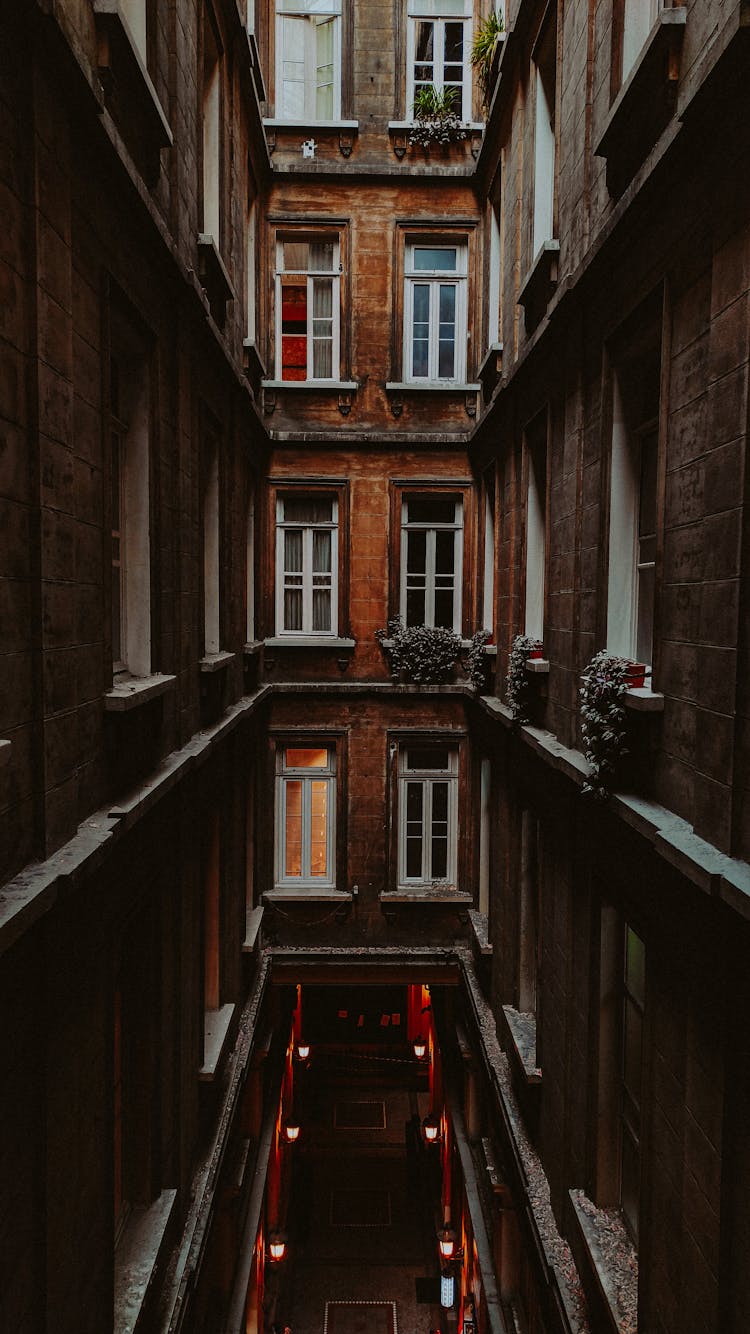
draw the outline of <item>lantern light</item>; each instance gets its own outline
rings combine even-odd
[[[296,1048],[296,1053],[299,1060],[303,1061],[307,1059],[310,1053],[310,1044],[299,1038]]]
[[[455,1250],[456,1234],[447,1224],[437,1232],[440,1255],[443,1260],[448,1261],[454,1258]]]
[[[441,1273],[440,1284],[440,1304],[442,1308],[447,1310],[453,1306],[455,1297],[455,1280],[453,1275],[448,1272]]]
[[[424,1139],[428,1145],[437,1143],[440,1137],[440,1128],[441,1130],[440,1118],[434,1113],[430,1113],[423,1119],[422,1128]]]
[[[424,1060],[427,1053],[427,1039],[421,1035],[414,1038],[412,1042],[414,1054],[417,1060]]]
[[[283,1233],[278,1232],[274,1232],[269,1235],[268,1250],[270,1260],[275,1263],[279,1263],[284,1260],[286,1253],[286,1239]]]
[[[283,1132],[287,1143],[292,1144],[298,1140],[300,1133],[300,1126],[296,1118],[292,1117],[286,1119],[283,1125]]]

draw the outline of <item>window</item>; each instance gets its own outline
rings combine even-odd
[[[255,613],[255,496],[253,487],[251,482],[248,492],[246,511],[246,552],[245,575],[245,635],[247,644],[251,644],[255,639],[256,628]]]
[[[469,120],[471,111],[471,77],[469,60],[471,43],[471,5],[469,0],[408,0],[408,46],[407,115],[411,115],[416,96],[421,89],[433,87],[440,94],[452,91],[452,109],[464,121]]]
[[[111,313],[111,344],[108,387],[111,484],[111,623],[113,673],[144,677],[151,673],[150,460],[150,371],[145,347],[133,327],[114,308]]]
[[[535,91],[534,190],[532,239],[532,262],[546,242],[554,237],[555,138],[556,68],[557,54],[556,50],[557,34],[556,23],[553,19],[544,24],[535,48],[533,64]]]
[[[421,243],[407,243],[405,258],[404,327],[404,351],[405,381],[415,383],[462,382],[466,373],[467,311],[467,248],[465,244]]]
[[[218,41],[207,11],[205,10],[203,28],[202,133],[202,233],[213,238],[216,246],[220,247],[221,238],[220,193],[221,98],[220,82],[221,66]]]
[[[542,856],[541,851],[541,822],[536,814],[527,808],[521,813],[520,869],[518,987],[518,1011],[537,1015],[541,907]]]
[[[527,489],[526,534],[525,609],[525,635],[542,642],[544,636],[545,571],[546,565],[546,471],[547,449],[547,415],[543,412],[526,431]]]
[[[403,744],[399,752],[398,869],[399,885],[404,888],[439,884],[447,886],[456,886],[458,781],[458,750],[455,746],[422,742]]]
[[[624,925],[621,1012],[622,1021],[620,1113],[619,1140],[620,1174],[620,1204],[625,1222],[633,1237],[637,1242],[640,1193],[640,1154],[641,1120],[640,1113],[643,1076],[643,1039],[645,996],[645,947],[643,941],[629,925]]]
[[[489,634],[492,639],[494,635],[495,603],[495,474],[494,467],[486,470],[483,477],[484,511],[483,585],[482,590],[482,626]]]
[[[620,64],[620,76],[618,85],[625,82],[647,40],[650,31],[657,18],[662,5],[661,0],[620,0],[615,9],[615,42],[619,44],[621,55],[620,62],[615,61],[614,65]]]
[[[255,343],[256,333],[256,201],[250,197],[247,204],[246,219],[246,303],[247,307],[246,324],[246,337],[249,343]]]
[[[341,0],[277,0],[276,13],[276,114],[279,119],[295,121],[337,120],[341,113]]]
[[[489,268],[487,292],[487,344],[489,348],[500,340],[500,311],[502,268],[502,240],[500,211],[493,205],[489,205]]]
[[[336,636],[338,628],[338,532],[339,504],[337,496],[315,495],[282,495],[277,497],[276,508],[276,625],[278,635]]]
[[[204,437],[203,460],[203,594],[204,616],[204,653],[208,655],[220,653],[220,533],[219,484],[219,447],[218,438],[211,429],[207,429]]]
[[[276,379],[290,381],[335,381],[339,375],[340,246],[338,238],[296,238],[278,239],[276,275]]]
[[[148,34],[149,18],[146,0],[120,0],[121,10],[144,66],[148,66]]]
[[[405,494],[402,503],[400,614],[406,625],[442,626],[461,633],[461,593],[463,538],[463,498],[452,493]]]
[[[653,656],[654,619],[656,582],[658,423],[660,388],[660,351],[657,331],[651,331],[632,354],[620,360],[613,377],[612,398],[612,432],[607,647],[613,653],[651,666]]]
[[[335,887],[336,747],[310,742],[281,745],[277,751],[276,819],[276,863],[275,882],[277,887]]]

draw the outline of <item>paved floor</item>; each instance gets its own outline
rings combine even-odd
[[[407,1124],[427,1113],[426,1096],[404,1087],[403,1074],[368,1084],[362,1076],[349,1084],[312,1069],[304,1095],[304,1143],[300,1147],[289,1210],[295,1229],[290,1229],[290,1252],[278,1309],[279,1330],[287,1323],[295,1334],[325,1334],[326,1302],[395,1302],[397,1334],[426,1334],[442,1325],[439,1305],[417,1299],[429,1295],[424,1283],[438,1278],[434,1201],[423,1151],[414,1153],[414,1135],[407,1137]],[[353,1320],[350,1330],[342,1331],[339,1317],[335,1334],[356,1334],[365,1322]]]

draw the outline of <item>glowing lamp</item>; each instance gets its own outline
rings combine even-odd
[[[442,1260],[449,1261],[454,1257],[456,1237],[455,1233],[449,1226],[445,1226],[437,1233],[439,1252]]]
[[[268,1253],[271,1261],[275,1263],[279,1263],[284,1260],[286,1253],[286,1238],[281,1232],[270,1233],[268,1245]]]
[[[417,1060],[424,1060],[427,1052],[427,1039],[422,1036],[418,1036],[413,1039],[412,1043],[414,1054]]]
[[[283,1132],[287,1143],[292,1144],[298,1140],[300,1133],[300,1125],[293,1117],[284,1121]]]
[[[297,1042],[296,1053],[299,1060],[303,1061],[307,1059],[310,1053],[310,1044],[301,1039]]]
[[[441,1273],[440,1284],[440,1304],[442,1308],[447,1310],[453,1306],[455,1298],[455,1280],[453,1275],[449,1273]]]
[[[424,1139],[428,1145],[437,1143],[440,1137],[440,1118],[434,1113],[430,1113],[423,1119],[422,1128]]]

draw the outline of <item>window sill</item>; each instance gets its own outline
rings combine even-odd
[[[321,120],[298,118],[285,119],[276,117],[263,118],[263,124],[265,128],[275,130],[303,131],[312,130],[318,132],[329,132],[333,134],[340,132],[358,133],[359,127],[359,120],[345,120],[341,119]]]
[[[307,636],[302,635],[296,636],[291,635],[267,638],[264,642],[266,648],[274,650],[289,648],[320,649],[328,649],[338,651],[355,649],[356,641],[351,638],[330,636],[330,637],[313,635]]]
[[[502,1007],[507,1031],[511,1041],[513,1052],[527,1084],[541,1084],[543,1074],[536,1064],[536,1019],[534,1015],[520,1012],[508,1005]]]
[[[531,674],[549,674],[550,668],[550,664],[549,660],[542,658],[528,658],[526,662],[525,671]]]
[[[263,389],[277,392],[281,390],[304,391],[332,392],[341,393],[354,393],[359,387],[358,383],[353,381],[313,380],[295,381],[263,379],[261,383]]]
[[[638,58],[612,105],[594,154],[607,159],[607,186],[613,196],[619,197],[656,142],[672,113],[679,74],[679,54],[685,30],[687,10],[683,5],[661,9]]]
[[[383,905],[412,904],[453,905],[457,904],[465,907],[473,903],[473,896],[452,888],[441,889],[435,886],[426,886],[422,888],[411,888],[401,887],[392,891],[382,891],[379,895],[379,900]]]
[[[175,675],[156,674],[141,678],[125,676],[114,684],[111,690],[104,694],[104,712],[125,712],[139,707],[171,690],[176,680]]]
[[[199,667],[201,674],[212,674],[223,670],[227,668],[229,664],[235,660],[237,654],[227,651],[221,651],[214,654],[207,654],[199,660]]]
[[[143,1307],[165,1249],[165,1244],[176,1205],[177,1190],[163,1191],[149,1207],[135,1210],[129,1219],[115,1254],[113,1334],[130,1334],[137,1329]]]
[[[338,903],[350,903],[354,900],[352,893],[347,891],[340,891],[334,888],[311,887],[307,889],[301,887],[288,889],[278,887],[264,892],[262,896],[262,902],[272,904],[302,904],[321,903],[325,904]]]
[[[638,712],[656,713],[664,711],[665,698],[662,693],[655,692],[647,687],[636,688],[631,686],[624,692],[624,704],[627,709]]]
[[[10,761],[12,745],[11,741],[3,738],[0,742],[0,770]]]
[[[151,174],[158,178],[160,149],[173,145],[173,135],[160,101],[122,9],[121,0],[94,0],[93,9],[97,35],[97,62],[107,101],[113,103],[113,113],[118,123],[131,119],[153,158]]]
[[[553,238],[543,243],[521,285],[517,303],[523,307],[526,315],[527,323],[535,324],[539,322],[557,285],[560,244],[559,240]]]
[[[203,1064],[199,1071],[199,1081],[204,1082],[213,1082],[220,1067],[226,1044],[232,1019],[235,1011],[235,1004],[229,1003],[215,1010],[207,1010],[204,1015],[204,1051]]]
[[[264,641],[258,640],[253,640],[244,644],[243,649],[243,655],[247,658],[257,657],[260,653],[264,645]]]
[[[470,908],[468,915],[476,948],[482,957],[493,957],[493,946],[489,939],[489,926],[487,914]]]
[[[385,387],[386,393],[432,393],[439,392],[459,394],[478,393],[482,387],[480,383],[470,383],[448,382],[386,382]]]
[[[199,233],[197,239],[199,259],[199,276],[209,298],[210,304],[222,304],[235,299],[235,293],[227,270],[222,259],[214,237],[206,233]]]
[[[246,913],[246,929],[245,938],[241,948],[243,953],[254,953],[258,941],[264,910],[262,904],[252,909],[248,909]]]
[[[637,1310],[638,1268],[638,1254],[627,1233],[617,1210],[597,1208],[580,1190],[569,1190],[575,1228],[581,1245],[573,1247],[582,1277],[588,1275],[590,1282],[585,1285],[595,1323],[610,1334],[619,1334],[626,1317],[630,1327],[635,1328],[634,1316]]]
[[[389,134],[401,135],[407,133],[415,127],[415,120],[408,120],[406,121],[390,121],[388,124],[388,130]],[[461,128],[472,133],[480,133],[484,131],[485,127],[485,122],[461,122]]]
[[[266,377],[266,368],[255,341],[251,339],[244,339],[243,343],[244,359],[244,372],[256,393]]]

